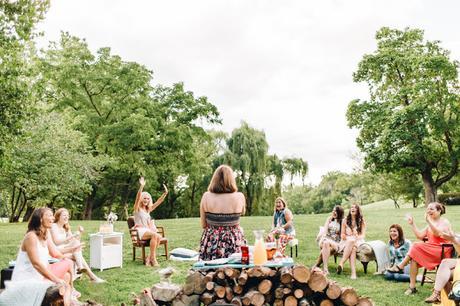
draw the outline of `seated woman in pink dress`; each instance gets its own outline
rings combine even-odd
[[[416,242],[411,247],[408,254],[400,264],[394,266],[387,271],[401,273],[406,265],[410,263],[410,286],[405,292],[406,295],[411,295],[417,292],[415,285],[419,267],[423,267],[431,270],[438,266],[441,262],[441,258],[442,248],[441,244],[450,242],[441,237],[442,233],[451,231],[451,227],[449,222],[446,218],[441,218],[441,215],[445,213],[445,209],[443,205],[434,201],[427,206],[425,217],[426,218],[427,226],[421,230],[418,229],[412,217],[408,216],[408,222],[411,226],[416,237],[421,240],[428,238],[427,242]],[[451,251],[450,249],[445,249],[445,257],[450,257]]]
[[[366,230],[366,226],[360,206],[357,204],[353,204],[350,209],[348,214],[344,222],[342,222],[341,236],[341,241],[339,245],[339,251],[343,251],[343,255],[339,264],[337,268],[337,274],[341,274],[343,267],[347,260],[351,261],[350,262],[351,272],[351,279],[357,279],[356,268],[356,255],[358,247],[364,242],[365,234]]]
[[[158,207],[164,200],[168,193],[167,186],[163,185],[165,191],[155,203],[152,203],[152,197],[148,192],[144,192],[143,189],[145,185],[145,180],[142,176],[139,180],[140,186],[136,198],[134,206],[134,216],[135,226],[139,233],[139,237],[143,240],[150,240],[150,255],[146,259],[145,266],[160,266],[156,258],[156,249],[161,239],[161,235],[157,233],[157,229],[150,215],[150,213]]]
[[[54,284],[61,286],[60,293],[63,295],[64,305],[70,305],[80,294],[73,289],[71,270],[72,268],[72,262],[67,255],[62,254],[56,247],[49,236],[49,231],[54,220],[52,211],[48,208],[38,208],[33,213],[28,224],[28,230],[23,240],[16,260],[16,264],[12,275],[11,284],[14,285],[26,281],[38,281],[49,282],[50,286]],[[55,258],[62,260],[53,264],[48,264],[48,259],[50,255]]]

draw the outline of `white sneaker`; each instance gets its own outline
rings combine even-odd
[[[98,277],[95,278],[97,279],[91,280],[92,282],[97,284],[101,283],[105,283],[107,281]]]

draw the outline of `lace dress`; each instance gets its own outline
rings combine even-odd
[[[211,260],[221,258],[226,258],[233,253],[241,252],[241,246],[246,244],[243,232],[239,225],[240,213],[227,214],[223,214],[206,212],[205,215],[207,225],[202,234],[200,245],[200,259],[205,260]]]

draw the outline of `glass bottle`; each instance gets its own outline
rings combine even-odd
[[[254,265],[262,265],[266,263],[267,261],[267,255],[266,248],[264,240],[264,230],[257,230],[253,231],[255,236],[254,251]]]

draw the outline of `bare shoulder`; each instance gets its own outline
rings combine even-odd
[[[245,202],[246,199],[243,193],[241,192],[236,192],[236,197],[241,200],[244,200]]]
[[[38,240],[38,239],[37,235],[33,232],[28,232],[24,237],[22,244],[24,246],[29,246],[35,244]]]

